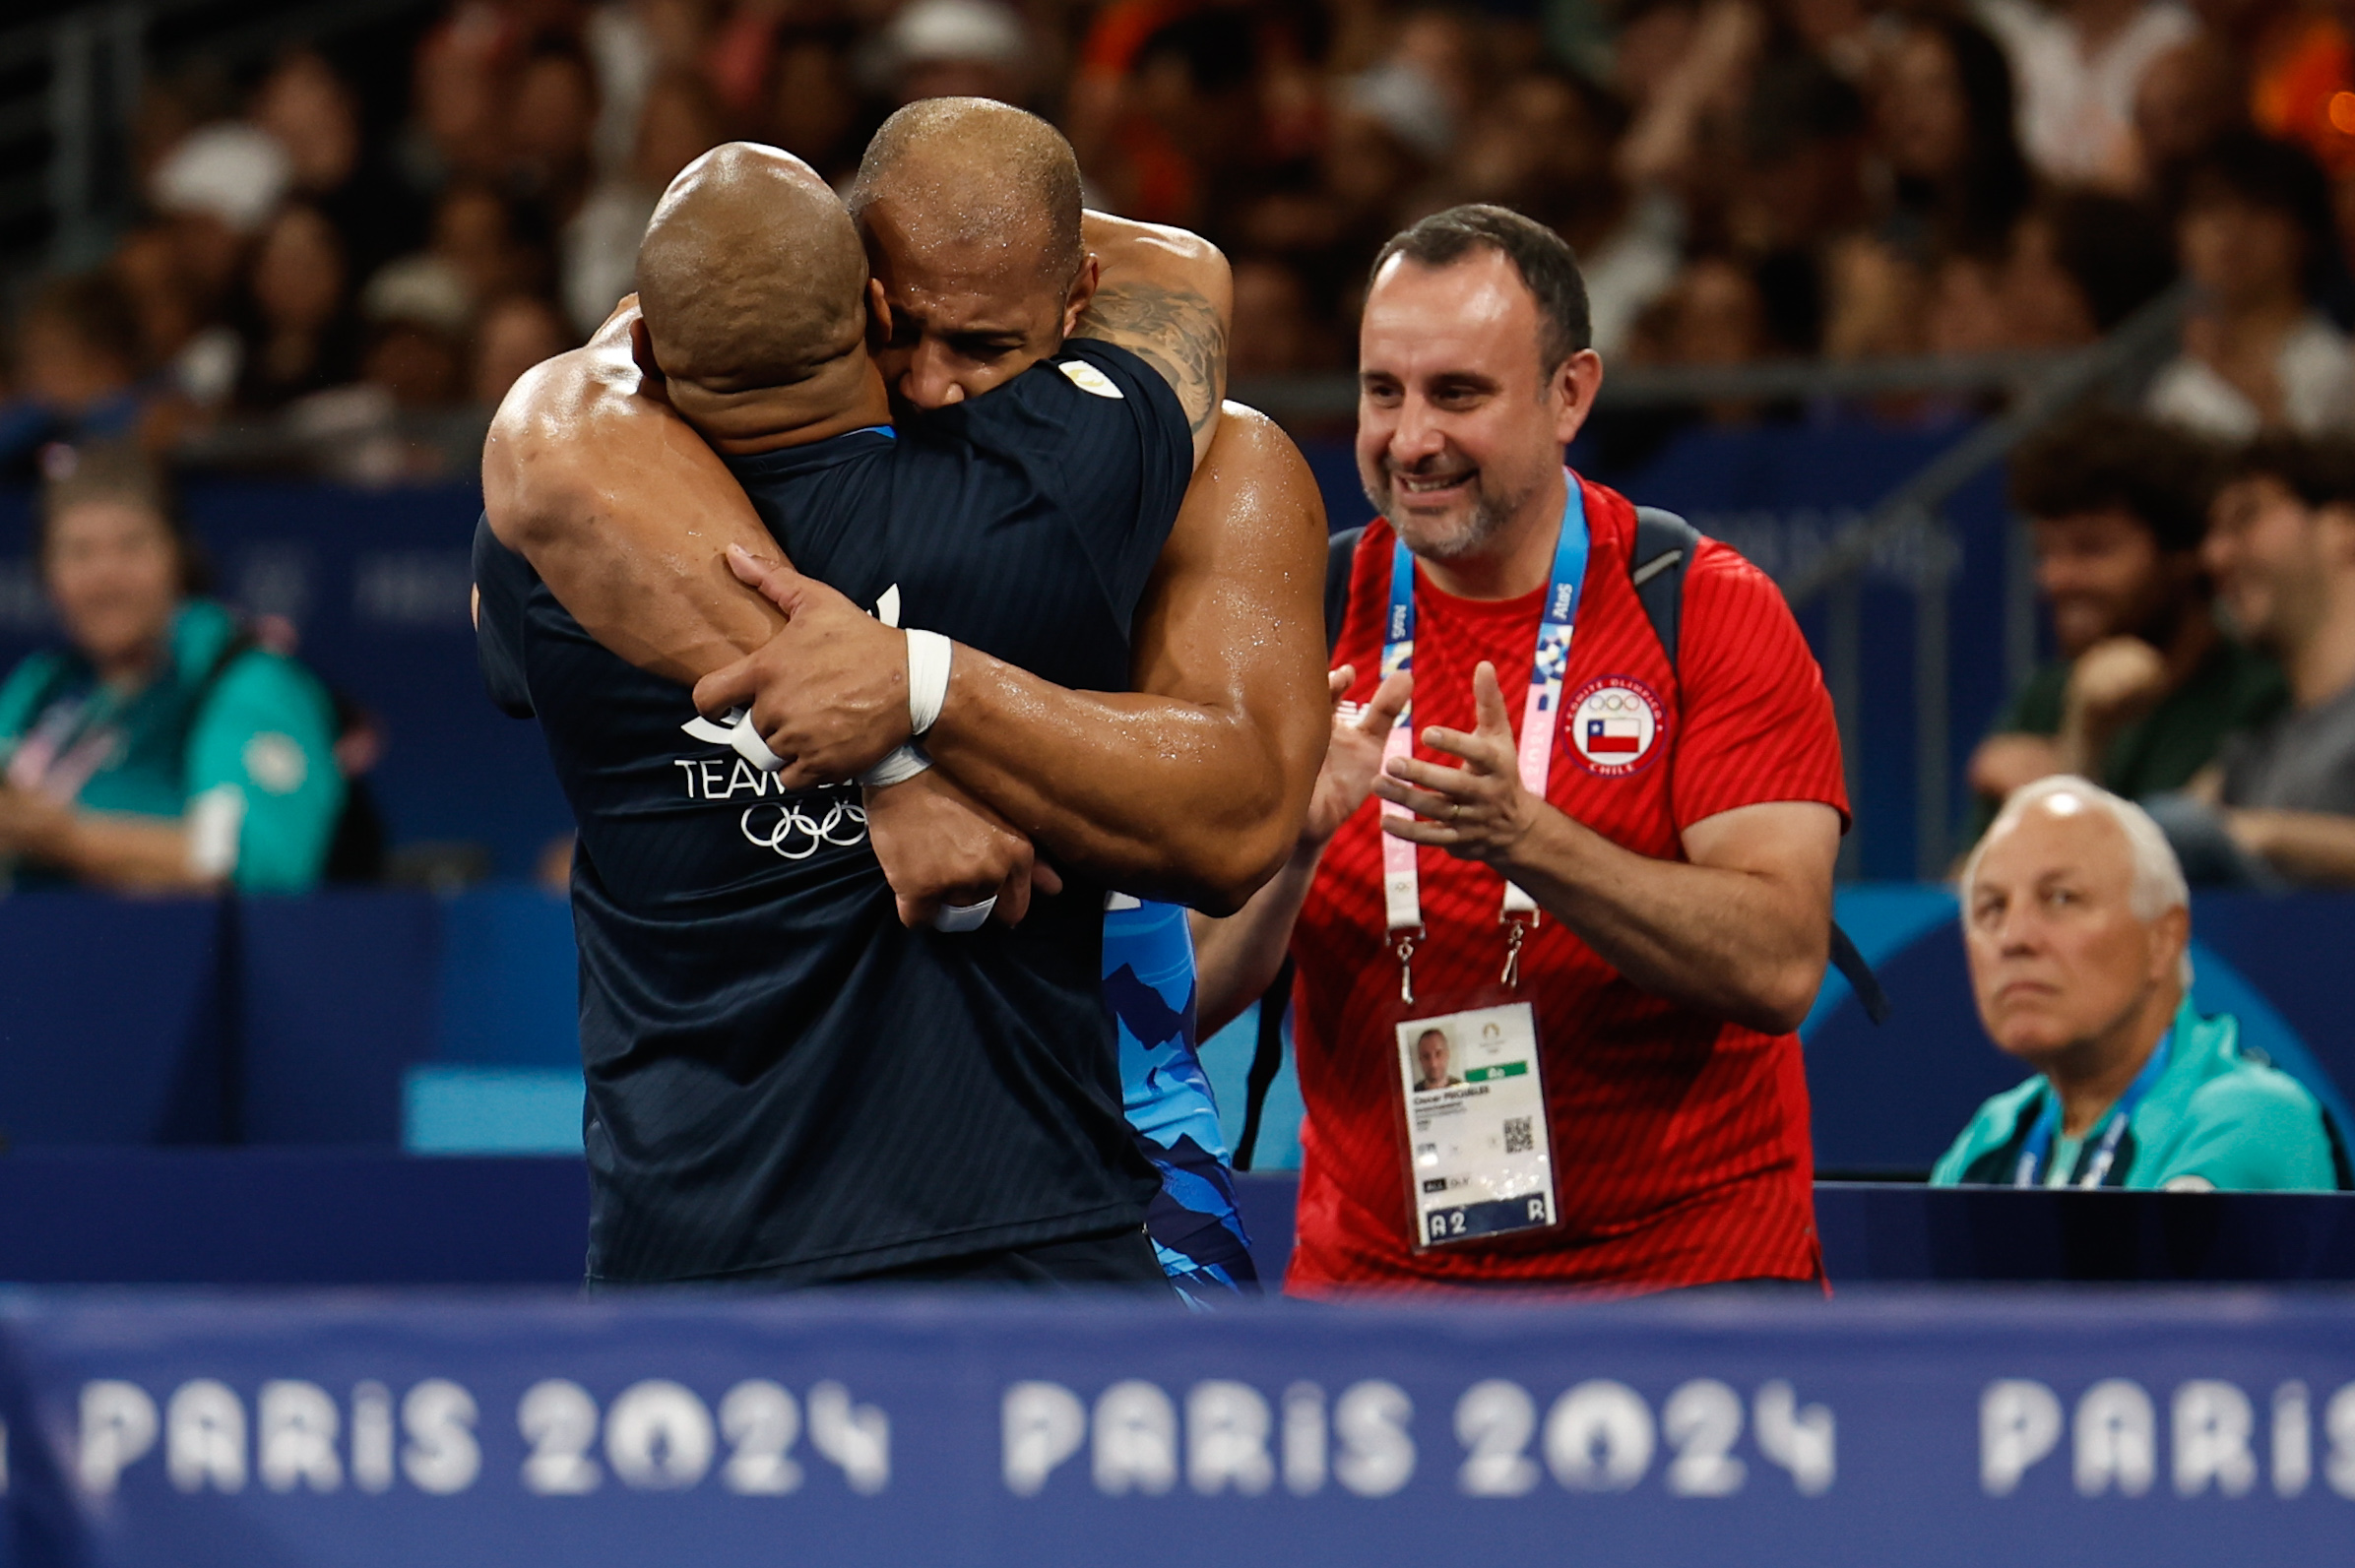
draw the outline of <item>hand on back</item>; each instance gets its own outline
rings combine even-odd
[[[708,716],[745,707],[766,744],[787,763],[780,775],[791,788],[854,778],[909,737],[906,634],[875,619],[829,586],[799,575],[788,563],[762,561],[736,548],[728,557],[732,572],[789,617],[767,646],[697,683],[696,703]],[[904,783],[865,792],[869,839],[906,925],[926,925],[940,909],[998,899],[991,917],[1011,926],[1024,918],[1033,888],[1051,894],[1061,891],[1061,880],[1050,867],[1036,862],[1032,841],[933,768]]]

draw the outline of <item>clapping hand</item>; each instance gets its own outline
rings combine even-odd
[[[1384,680],[1363,710],[1354,710],[1342,700],[1356,680],[1355,666],[1343,665],[1329,675],[1329,688],[1334,707],[1331,735],[1301,835],[1304,848],[1320,849],[1368,797],[1373,787],[1388,735],[1412,695],[1412,675],[1402,671]]]
[[[1421,738],[1428,747],[1462,759],[1461,766],[1442,766],[1404,756],[1392,759],[1373,787],[1379,797],[1406,808],[1413,816],[1384,815],[1382,830],[1412,843],[1439,847],[1460,857],[1497,865],[1508,860],[1537,822],[1539,801],[1521,786],[1514,739],[1495,667],[1483,660],[1473,674],[1479,727],[1470,734],[1440,727],[1426,728]]]

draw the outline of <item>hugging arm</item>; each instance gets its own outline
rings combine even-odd
[[[725,464],[643,378],[630,344],[636,311],[625,305],[591,344],[530,371],[503,403],[485,445],[482,480],[492,534],[526,559],[568,611],[610,653],[685,685],[762,646],[786,623],[782,613],[735,579],[724,560],[730,544],[775,556],[778,545]],[[1034,865],[1032,845],[936,770],[865,797],[872,842],[905,920],[918,924],[942,903],[970,904],[994,893],[1009,924],[1026,909]],[[1058,886],[1050,871],[1036,867],[1047,892]]]
[[[1236,909],[1291,851],[1322,757],[1327,707],[1321,696],[1323,535],[1321,497],[1297,449],[1264,415],[1230,405],[1177,519],[1135,620],[1132,693],[1072,692],[964,645],[954,647],[944,705],[922,742],[935,763],[1064,863],[1114,887],[1221,910]],[[788,627],[763,650],[697,685],[696,703],[706,714],[745,705],[771,749],[789,759],[788,785],[855,775],[908,736],[906,642],[821,583],[740,556],[734,566],[790,614]]]
[[[527,373],[503,401],[484,444],[482,478],[487,522],[500,542],[525,557],[566,609],[610,653],[659,675],[686,684],[765,644],[785,622],[778,610],[735,581],[724,562],[729,544],[775,556],[779,548],[724,462],[661,396],[658,384],[643,376],[630,345],[637,312],[629,300],[587,346],[556,356]]]
[[[780,612],[732,577],[725,561],[732,543],[762,559],[777,559],[780,550],[726,464],[664,398],[660,380],[643,370],[642,329],[634,297],[625,300],[590,343],[528,371],[503,402],[485,443],[481,475],[490,527],[502,543],[524,555],[569,612],[608,651],[652,672],[689,683],[765,645],[784,622]],[[1083,235],[1100,268],[1098,286],[1073,333],[1134,351],[1170,382],[1189,422],[1197,468],[1207,454],[1223,395],[1232,287],[1228,265],[1215,247],[1186,232],[1090,213]]]
[[[1237,908],[1291,852],[1322,758],[1326,729],[1321,604],[1326,533],[1320,495],[1298,450],[1266,416],[1231,404],[1181,509],[1139,612],[1134,641],[1134,694],[1065,692],[975,650],[956,648],[947,703],[923,744],[937,761],[1054,854],[1116,886],[1216,909]]]

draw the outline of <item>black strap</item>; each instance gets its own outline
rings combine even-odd
[[[249,630],[239,627],[232,635],[214,661],[188,690],[182,709],[185,726],[182,738],[183,773],[186,768],[202,713],[232,666],[245,655],[260,646]]]
[[[1361,527],[1338,532],[1329,538],[1323,600],[1325,632],[1329,658],[1337,646],[1347,608],[1356,549],[1365,530]]]
[[[1685,579],[1701,537],[1697,530],[1677,515],[1656,507],[1636,507],[1635,540],[1629,560],[1630,581],[1673,670],[1679,663],[1682,597]]]
[[[2330,1155],[2336,1188],[2340,1191],[2355,1190],[2355,1162],[2351,1162],[2346,1142],[2335,1119],[2326,1107],[2319,1107]]]
[[[1254,1053],[1247,1073],[1243,1127],[1235,1151],[1234,1163],[1238,1170],[1250,1170],[1267,1096],[1281,1069],[1284,1049],[1283,1019],[1289,1006],[1295,971],[1289,952],[1273,983],[1259,1000]],[[1337,646],[1347,609],[1356,550],[1365,531],[1363,526],[1334,533],[1329,538],[1323,603],[1328,659]]]
[[[1637,507],[1634,546],[1629,559],[1630,581],[1673,670],[1679,659],[1683,583],[1702,535],[1678,515],[1655,507]],[[1884,1022],[1891,1008],[1885,993],[1851,938],[1834,921],[1830,931],[1829,956],[1831,964],[1846,977],[1869,1018],[1877,1026]]]
[[[1885,1022],[1890,1012],[1889,1000],[1874,972],[1851,938],[1835,920],[1830,927],[1829,961],[1849,982],[1860,1004],[1876,1027]]]
[[[1280,1071],[1283,1057],[1283,1025],[1295,974],[1294,961],[1288,952],[1275,979],[1258,1004],[1254,1053],[1247,1072],[1244,1121],[1234,1155],[1234,1167],[1244,1172],[1251,1169],[1267,1096]]]

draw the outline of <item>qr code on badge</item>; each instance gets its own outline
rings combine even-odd
[[[1534,1145],[1531,1116],[1505,1118],[1502,1124],[1504,1153],[1509,1154],[1532,1152]]]

